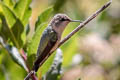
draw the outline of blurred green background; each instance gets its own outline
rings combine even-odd
[[[111,5],[106,9],[102,13],[89,23],[82,29],[70,39],[63,45],[60,47],[63,53],[63,61],[62,65],[63,69],[63,72],[59,79],[60,80],[79,80],[80,77],[81,79],[82,80],[120,80],[120,0],[113,0]],[[102,6],[104,4],[109,0],[33,0],[30,5],[32,9],[31,17],[29,19],[29,23],[30,29],[28,34],[25,40],[29,42],[35,33],[35,25],[38,17],[43,11],[49,7],[53,6],[53,12],[49,19],[47,21],[48,24],[49,22],[56,13],[63,13],[67,14],[70,18],[83,21]],[[2,49],[1,50],[1,45],[0,47],[0,80],[23,80],[26,75],[27,75],[26,71],[14,62],[11,59],[9,54]],[[63,38],[79,25],[79,23],[70,23],[67,27],[65,31],[64,30]],[[49,67],[45,65],[44,65],[43,65],[42,69],[46,69],[47,70],[42,72],[44,73],[48,71]],[[32,46],[27,50],[26,47],[22,48],[26,51],[31,52],[31,48],[37,48]],[[51,61],[46,61],[48,62],[44,63],[50,66],[52,62],[52,59]],[[41,69],[38,73],[38,76],[41,77]],[[54,53],[51,57],[52,58],[54,57]],[[8,1],[6,0],[2,0],[6,2]],[[38,39],[41,36],[37,36]],[[12,0],[15,1],[20,1],[18,0]],[[41,31],[45,28],[41,29],[40,27]],[[32,52],[35,52],[36,49]],[[48,25],[44,25],[42,26],[46,26]],[[36,42],[39,43],[39,42],[40,41]]]

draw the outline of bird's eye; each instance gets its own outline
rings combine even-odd
[[[67,21],[63,18],[61,18],[60,21]]]

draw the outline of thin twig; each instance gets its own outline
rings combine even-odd
[[[94,13],[88,18],[84,21],[81,23],[80,24],[77,28],[76,28],[62,40],[61,41],[58,46],[55,50],[51,52],[50,53],[50,54],[46,56],[42,62],[41,61],[40,66],[43,64],[54,51],[63,44],[68,40],[77,32],[82,28],[88,23],[92,20],[105,9],[111,4],[112,0],[111,0],[104,5],[98,10]],[[26,80],[31,76],[31,74],[26,77],[27,79],[24,80]]]
[[[22,49],[20,49],[20,51],[21,55],[25,62],[27,59],[27,57],[24,50]]]
[[[32,80],[37,80],[37,78],[34,72],[32,72],[27,64],[27,62],[26,65],[28,69],[27,73],[29,74],[31,71],[30,77],[31,75]],[[27,57],[23,49],[19,50],[22,52],[20,52],[22,56],[23,60],[24,58],[25,63],[27,59]],[[29,76],[29,75],[28,74],[28,76]],[[26,80],[27,80],[27,79],[26,78]]]

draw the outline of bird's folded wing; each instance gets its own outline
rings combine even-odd
[[[42,61],[48,54],[52,48],[53,48],[56,43],[57,39],[57,36],[55,32],[54,31],[48,34],[48,33],[43,34],[43,37],[42,35],[40,43],[37,53],[37,58],[34,64],[34,68],[36,72],[37,71],[39,67],[39,65]]]

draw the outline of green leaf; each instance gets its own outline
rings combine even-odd
[[[16,22],[16,18],[12,11],[5,5],[2,3],[0,3],[0,5],[2,9],[2,11],[6,19],[7,23],[10,28],[13,27],[13,26]]]
[[[44,65],[42,71],[44,71],[45,72],[45,70],[48,72],[44,75],[42,80],[57,80],[59,75],[61,74],[62,71],[63,53],[62,53],[61,49],[57,49],[56,56],[54,57],[54,60],[50,68],[50,70],[49,67],[48,67],[49,65]],[[47,66],[47,70],[45,68]],[[49,70],[48,70],[49,69]]]
[[[27,71],[28,71],[28,69],[23,59],[17,49],[18,48],[8,45],[5,47],[11,56],[14,61],[15,62],[21,66]]]
[[[0,44],[2,44],[2,45],[7,51],[10,55],[14,62],[18,64],[22,67],[27,71],[28,71],[28,69],[24,61],[19,52],[17,48],[8,44],[4,43],[3,39],[2,38],[1,36],[0,38]]]
[[[27,24],[28,24],[30,16],[31,16],[32,10],[31,8],[28,8],[25,12],[21,20],[24,26]]]
[[[64,51],[63,58],[63,66],[65,67],[69,66],[72,60],[72,58],[77,52],[77,40],[76,39],[72,37],[70,41],[69,39],[69,43],[68,41],[65,45],[62,46],[63,53]]]
[[[8,26],[3,15],[1,14],[0,13],[0,17],[2,21],[1,26],[0,32],[0,36],[6,41],[8,40],[8,36],[11,37],[10,32],[8,28]],[[4,27],[3,28],[3,26],[4,26]]]
[[[30,25],[28,23],[25,28],[25,33],[27,36],[30,31]]]
[[[1,80],[3,80],[7,79],[8,75],[7,77],[6,73],[7,75],[5,67],[2,65],[0,67],[0,76]]]
[[[1,78],[1,80],[24,80],[24,78],[26,74],[26,71],[14,62],[9,55],[10,55],[5,53],[3,59],[2,59],[2,64],[0,65],[0,67],[2,67],[2,71],[4,71],[2,72],[2,75],[0,74],[1,75],[0,78]],[[2,77],[5,77],[2,79]],[[4,67],[4,68],[3,67]],[[0,71],[1,72],[1,71]],[[2,76],[2,77],[1,77]]]
[[[1,13],[0,15],[0,32],[2,28],[2,22]]]
[[[48,8],[39,15],[41,16],[39,16],[37,21],[35,25],[35,29],[37,29],[37,28],[40,24],[45,22],[48,21],[48,20],[50,17],[53,11],[53,9],[54,8],[50,7]]]
[[[30,54],[32,55],[28,56],[27,61],[26,61],[28,66],[29,66],[30,69],[32,69],[34,61],[36,58],[36,54]]]
[[[21,38],[21,34],[23,33],[24,29],[24,27],[19,19],[17,19],[13,12],[5,5],[1,3],[0,4],[1,8],[2,6],[2,11],[4,16],[0,16],[2,17],[2,21],[3,25],[2,24],[3,32],[1,29],[1,34],[5,36],[7,40],[8,37],[9,39],[10,37],[10,39],[17,48],[18,48],[22,47],[23,43],[22,39]],[[5,15],[5,20],[4,18]]]
[[[2,25],[0,33],[0,37],[1,35],[6,42],[10,37],[10,41],[12,41],[15,46],[19,47],[18,42],[17,42],[15,37],[12,31],[8,25],[7,24],[6,20],[3,15],[0,15],[0,16],[2,20]]]
[[[27,52],[28,52],[28,56],[30,56],[32,54],[36,54],[38,46],[40,41],[40,36],[41,38],[42,33],[47,26],[47,23],[44,23],[40,25],[37,29],[31,40],[28,44],[27,47],[28,47]]]
[[[24,31],[24,27],[20,20],[18,19],[17,18],[16,22],[12,28],[11,28],[14,35],[19,46],[18,48],[22,47],[23,45],[23,40],[21,38]]]
[[[29,19],[29,18],[31,15],[32,10],[31,9],[29,6],[32,0],[19,0],[16,4],[13,10],[14,10],[14,11],[17,16],[22,22],[24,26],[28,23]]]
[[[68,67],[71,63],[73,57],[77,52],[77,41],[78,43],[77,37],[80,35],[78,34],[77,34],[73,36],[64,44],[66,45],[62,45],[61,48],[64,54],[63,55],[63,67]],[[63,35],[64,37],[70,33],[77,25],[77,23],[69,23],[71,24],[67,26],[64,32],[65,32]]]
[[[14,1],[12,0],[3,0],[3,3],[10,8],[13,9],[14,5]]]
[[[2,60],[5,55],[4,56],[5,50],[5,48],[4,50],[0,44],[0,66],[2,64]]]

